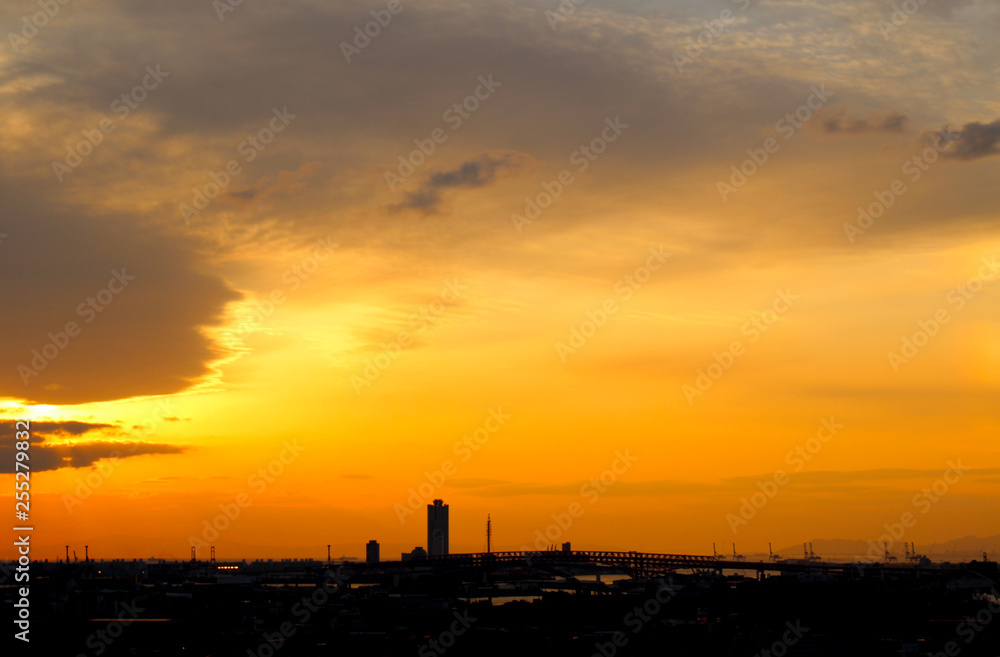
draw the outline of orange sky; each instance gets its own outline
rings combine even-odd
[[[387,557],[426,543],[423,505],[440,496],[451,506],[451,551],[483,550],[486,514],[492,514],[496,549],[523,549],[541,534],[582,547],[705,553],[714,541],[749,553],[823,537],[874,540],[908,511],[917,519],[905,537],[920,544],[999,532],[1000,242],[996,219],[1000,103],[995,91],[997,7],[988,3],[929,3],[897,30],[883,34],[889,3],[687,2],[588,3],[555,20],[556,3],[506,2],[481,7],[442,1],[409,4],[348,60],[342,48],[382,5],[302,0],[277,7],[246,4],[220,17],[213,10],[77,0],[31,38],[0,49],[0,228],[3,472],[10,472],[13,418],[35,421],[32,488],[35,558],[59,558],[64,544],[97,557],[187,556],[192,540],[229,508],[228,527],[210,540],[222,557],[291,556],[362,555],[364,542],[378,538]],[[733,16],[718,35],[701,34],[727,8]],[[34,7],[5,2],[11,26]]]

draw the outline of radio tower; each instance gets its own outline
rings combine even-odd
[[[487,526],[487,553],[490,554],[491,552],[491,539],[492,535],[491,522],[491,517],[488,513]]]

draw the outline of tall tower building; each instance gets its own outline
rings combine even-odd
[[[449,554],[449,507],[440,499],[435,499],[432,505],[427,505],[427,551],[429,556],[440,556]]]
[[[370,540],[366,546],[366,562],[371,564],[380,562],[380,544],[375,540]]]

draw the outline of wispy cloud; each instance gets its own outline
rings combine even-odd
[[[406,193],[405,201],[390,206],[390,211],[416,210],[425,214],[432,214],[440,211],[443,201],[442,193],[447,190],[480,188],[493,183],[504,174],[516,172],[524,166],[527,158],[519,153],[508,152],[497,154],[484,154],[473,160],[465,161],[456,168],[431,174],[421,184],[417,189]]]
[[[895,110],[880,114],[870,114],[865,117],[856,117],[848,114],[846,107],[841,107],[834,112],[822,118],[821,123],[822,129],[828,134],[858,134],[870,132],[903,132],[909,124],[909,118],[901,113]]]

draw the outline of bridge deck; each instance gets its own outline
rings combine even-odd
[[[485,553],[454,554],[394,562],[384,562],[369,565],[378,568],[479,568],[503,566],[516,567],[560,566],[567,567],[600,566],[631,574],[664,572],[681,569],[746,570],[757,572],[845,572],[849,570],[880,568],[906,572],[929,571],[940,572],[940,568],[928,568],[910,564],[854,563],[843,563],[814,560],[749,561],[724,559],[716,556],[604,551],[512,551]]]

